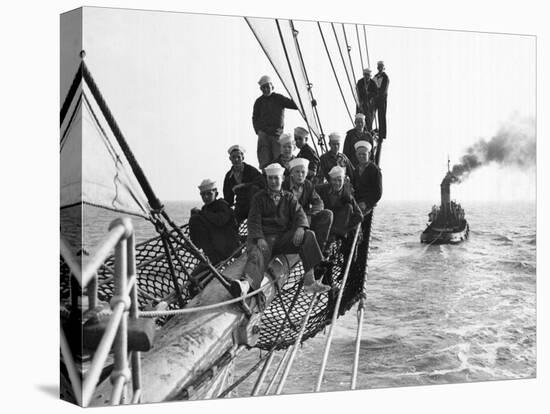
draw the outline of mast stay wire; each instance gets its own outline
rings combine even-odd
[[[346,48],[348,52],[348,55],[350,63],[350,67],[354,83],[354,95],[356,99],[357,102],[358,100],[357,93],[355,87],[357,83],[356,77],[355,74],[351,52],[352,49],[348,41],[345,26],[342,22],[342,30],[344,35],[344,39],[346,44]]]
[[[298,97],[300,107],[302,116],[303,117],[310,132],[312,131],[309,120],[307,118],[305,110],[298,88],[296,80],[292,66],[289,58],[287,49],[280,26],[279,19],[275,19],[275,21],[280,38],[283,49],[287,62],[292,79],[295,90]],[[315,142],[313,142],[315,150],[317,154],[319,153]]]
[[[357,99],[355,92],[355,85],[353,85],[347,69],[340,42],[339,42],[334,23],[330,23],[333,30],[333,32],[338,48],[344,69],[346,73],[347,80],[351,90],[353,98],[354,98],[356,105],[358,104]]]
[[[360,56],[361,65],[361,69],[363,69],[365,68],[363,58],[363,54],[362,54],[360,38],[359,33],[358,26],[359,25],[355,24],[355,28],[357,37],[358,48]]]
[[[293,20],[290,20],[290,23],[293,34],[294,39],[296,48],[300,62],[303,73],[307,83],[307,87],[312,101],[312,106],[314,115],[320,131],[320,135],[318,138],[319,145],[321,148],[321,150],[326,149],[325,135],[323,131],[321,120],[318,112],[316,99],[314,99],[312,90],[313,86],[309,79],[301,50],[299,43],[298,38],[299,31],[295,29]],[[319,155],[319,153],[316,154]]]
[[[331,66],[336,82],[342,98],[351,123],[353,124],[353,118],[350,111],[346,100],[339,80],[328,48],[320,22],[317,22],[321,37]]]

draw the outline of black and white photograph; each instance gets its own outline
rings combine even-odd
[[[60,322],[60,399],[85,407],[172,402],[220,399],[533,379],[537,376],[537,232],[537,164],[537,40],[536,35],[397,26],[308,18],[214,14],[83,6],[60,14],[59,154],[60,204],[59,308]]]

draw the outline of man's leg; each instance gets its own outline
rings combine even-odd
[[[244,279],[248,281],[252,290],[258,289],[261,285],[262,280],[264,276],[265,269],[271,257],[271,249],[268,245],[267,249],[262,250],[254,243],[248,243],[247,248],[247,260],[243,272]]]
[[[270,136],[271,142],[271,157],[270,163],[274,162],[279,156],[281,152],[280,149],[280,145],[279,141],[280,135],[272,135]]]
[[[198,215],[192,215],[189,220],[189,233],[191,240],[198,248],[202,249],[212,263],[217,263],[220,259],[212,242],[212,230],[204,220]]]
[[[334,216],[333,224],[332,229],[332,233],[337,236],[343,237],[347,234],[350,217],[352,213],[352,207],[349,203],[338,209],[333,212]]]
[[[324,251],[329,236],[330,230],[332,226],[333,220],[333,212],[327,209],[323,209],[314,215],[310,217],[310,227],[314,232],[318,243],[322,251]]]
[[[388,98],[384,97],[382,98],[378,98],[377,103],[378,114],[379,126],[379,135],[381,139],[385,139],[386,137],[386,113],[387,99]]]
[[[260,170],[264,168],[271,162],[272,158],[272,150],[271,137],[262,131],[258,131],[257,154],[259,166]]]

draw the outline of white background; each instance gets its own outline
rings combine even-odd
[[[57,394],[58,374],[58,207],[59,21],[59,13],[81,6],[77,1],[57,1],[55,5],[29,1],[4,5],[1,13],[0,36],[2,59],[0,82],[2,125],[2,244],[2,301],[3,317],[0,355],[1,411],[73,412],[78,409],[58,400]],[[383,1],[373,2],[342,0],[324,5],[293,1],[280,1],[267,5],[251,1],[212,2],[150,1],[88,1],[86,5],[124,7],[337,21],[354,21],[375,24],[533,34],[538,35],[538,192],[538,235],[543,236],[548,226],[542,215],[548,199],[543,187],[547,171],[544,161],[548,152],[544,117],[549,112],[547,107],[549,31],[541,1],[463,1],[451,3],[432,1]],[[538,236],[537,290],[538,298],[538,336],[537,379],[486,383],[418,387],[263,398],[147,405],[120,408],[121,412],[180,412],[184,411],[225,412],[260,410],[265,413],[278,412],[357,410],[361,412],[472,412],[542,412],[546,393],[550,388],[548,354],[548,296],[547,266],[542,252],[548,251],[548,242]],[[511,67],[515,72],[522,67]]]

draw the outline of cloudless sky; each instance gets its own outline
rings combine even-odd
[[[274,77],[276,91],[287,94],[244,19],[237,17],[93,8],[85,8],[83,14],[83,41],[87,63],[113,113],[158,196],[162,200],[198,200],[197,184],[204,178],[216,179],[221,187],[224,175],[230,166],[226,149],[238,142],[248,150],[244,160],[257,167],[256,138],[251,124],[252,104],[260,94],[257,81],[262,74]],[[385,199],[438,201],[440,182],[447,168],[447,153],[455,164],[467,147],[481,138],[490,139],[507,121],[535,116],[535,37],[526,36],[374,26],[366,26],[371,67],[375,69],[377,59],[384,59],[390,80],[388,103],[388,135],[382,156]],[[316,23],[296,21],[300,43],[325,132],[338,131],[345,133],[351,126],[332,74]],[[480,169],[463,184],[453,187],[453,197],[460,201],[535,199],[535,168],[526,171],[491,166]],[[75,52],[62,54],[62,63],[74,69],[62,73],[61,92],[63,98],[78,63],[78,43],[65,38],[66,48]],[[286,110],[285,130],[289,132],[297,125],[306,126],[297,111]],[[356,78],[361,77],[356,38],[351,39]],[[349,94],[349,84],[339,68],[344,90]],[[334,42],[329,26],[324,26],[327,39]],[[332,57],[341,68],[340,56],[333,52]],[[349,34],[355,35],[354,26],[349,26]]]

